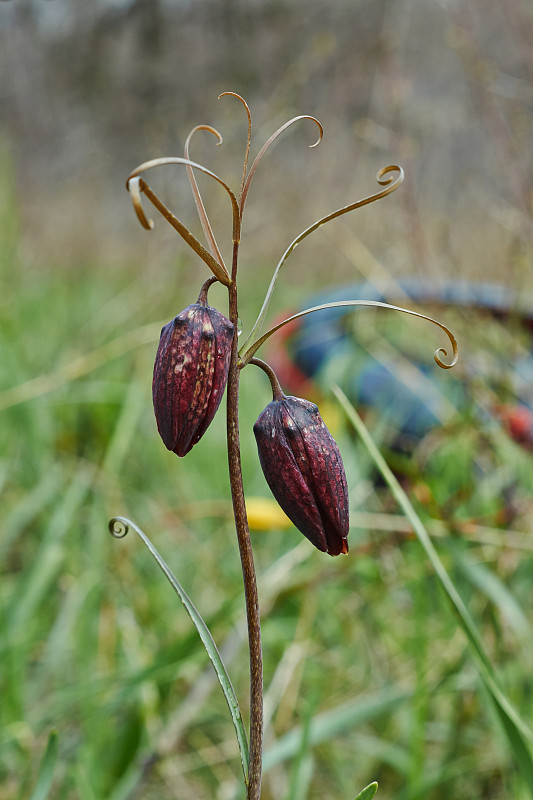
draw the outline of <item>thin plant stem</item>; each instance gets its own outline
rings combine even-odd
[[[254,356],[249,363],[260,367],[268,376],[271,384],[274,400],[279,400],[284,396],[278,379],[273,369],[264,361]]]
[[[207,305],[208,299],[208,291],[211,286],[216,282],[218,282],[218,278],[216,276],[212,276],[206,280],[202,286],[199,295],[197,302],[198,304]]]
[[[235,522],[243,575],[248,630],[250,663],[250,732],[249,736],[250,754],[248,773],[247,800],[259,800],[261,791],[263,732],[263,671],[259,607],[256,576],[244,495],[239,437],[239,384],[240,372],[238,352],[238,307],[236,273],[237,269],[238,243],[234,243],[232,271],[232,281],[229,287],[229,316],[234,325],[234,334],[227,388],[227,436],[229,473]]]

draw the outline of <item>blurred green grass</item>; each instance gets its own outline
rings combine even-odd
[[[107,518],[120,512],[130,516],[146,530],[193,598],[221,648],[245,714],[248,688],[243,599],[225,467],[224,416],[221,412],[200,444],[182,461],[164,450],[151,413],[150,378],[159,325],[195,298],[200,279],[189,264],[108,267],[81,262],[58,272],[52,263],[28,270],[18,244],[15,204],[8,179],[1,207],[0,480],[1,492],[0,799],[30,797],[51,730],[58,732],[58,755],[50,797],[87,800],[134,798],[241,798],[238,754],[224,700],[192,625],[148,555],[134,540],[114,541],[107,533]],[[468,652],[466,641],[452,617],[431,568],[387,490],[377,482],[368,456],[339,416],[336,433],[345,460],[353,508],[350,558],[331,560],[316,551],[292,528],[254,534],[264,624],[266,736],[264,799],[351,799],[362,786],[377,778],[382,800],[528,797]],[[498,428],[483,428],[464,417],[431,437],[410,456],[395,463],[422,518],[436,536],[442,559],[475,620],[507,695],[528,723],[532,717],[531,581],[533,545],[531,522],[532,460]],[[257,460],[251,425],[270,397],[265,379],[248,369],[242,379],[242,438],[245,484],[250,496],[269,496]],[[501,514],[509,484],[520,501],[520,513],[509,523]],[[374,435],[385,449],[388,437],[379,419],[369,420]],[[242,300],[256,305],[262,291],[259,279]],[[295,286],[276,302],[290,305],[299,290]]]

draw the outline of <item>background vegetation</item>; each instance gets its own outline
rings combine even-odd
[[[241,260],[243,327],[252,324],[275,263],[294,235],[326,212],[374,191],[376,170],[395,161],[406,168],[406,183],[393,197],[334,224],[295,252],[274,297],[272,314],[301,304],[302,295],[368,277],[379,285],[409,276],[425,281],[463,278],[500,281],[524,295],[531,290],[532,223],[533,18],[526,0],[426,2],[419,0],[256,2],[89,2],[9,0],[0,4],[0,62],[2,73],[0,192],[0,495],[2,579],[0,585],[0,799],[30,798],[50,732],[58,731],[58,756],[50,797],[84,800],[238,798],[239,760],[223,699],[196,633],[147,553],[133,540],[113,541],[106,532],[108,517],[125,512],[151,536],[201,610],[224,654],[244,710],[247,702],[247,661],[243,601],[226,476],[223,414],[184,462],[164,450],[155,432],[150,393],[152,362],[161,325],[194,299],[206,272],[161,223],[150,236],[137,225],[123,186],[129,170],[146,158],[180,153],[190,127],[204,121],[223,130],[223,147],[199,136],[192,156],[236,184],[245,130],[239,105],[215,97],[227,88],[245,95],[255,115],[255,149],[288,116],[306,112],[320,117],[327,133],[319,149],[307,151],[312,132],[303,124],[278,144],[258,173],[248,205]],[[334,365],[315,390],[345,459],[352,504],[351,555],[334,561],[316,552],[268,506],[270,529],[254,533],[264,624],[267,730],[264,799],[350,800],[369,781],[379,779],[381,800],[529,798],[460,632],[420,546],[326,386],[346,374],[345,362]],[[449,309],[442,320],[456,330],[464,356],[458,378],[431,373],[440,389],[459,379],[469,383],[472,402],[407,451],[392,451],[386,411],[370,412],[366,421],[435,539],[449,573],[471,612],[506,692],[527,723],[532,722],[532,454],[512,440],[486,411],[491,375],[506,376],[532,347],[519,327]],[[254,510],[269,494],[257,461],[251,426],[270,397],[264,377],[248,369],[243,375],[242,435],[245,481]],[[159,188],[187,220],[195,217],[184,174],[161,175]],[[229,245],[229,214],[216,186],[204,189],[221,244]],[[402,351],[421,336],[418,320],[384,332]],[[427,333],[412,355],[431,367],[432,335]],[[379,321],[369,314],[355,331],[366,342]],[[496,386],[504,401],[513,394],[505,379]]]

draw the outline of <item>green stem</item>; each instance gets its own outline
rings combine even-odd
[[[274,400],[280,400],[284,395],[277,377],[273,369],[264,361],[254,356],[249,363],[260,367],[267,375],[270,381]]]
[[[229,287],[229,316],[235,327],[227,389],[227,434],[229,473],[235,522],[242,568],[245,593],[250,659],[250,755],[248,775],[247,800],[259,800],[261,791],[263,732],[263,673],[260,620],[256,577],[246,509],[242,475],[239,436],[239,383],[240,373],[238,353],[238,308],[236,275],[237,267],[238,243],[234,243],[232,273],[232,281]]]

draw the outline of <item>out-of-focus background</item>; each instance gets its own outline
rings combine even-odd
[[[193,124],[203,121],[222,128],[228,144],[217,152],[212,142],[198,142],[194,152],[230,177],[237,176],[245,127],[240,111],[229,99],[216,103],[218,93],[231,89],[245,95],[254,115],[256,148],[273,128],[290,116],[305,113],[320,117],[326,132],[323,145],[311,154],[304,148],[316,131],[301,126],[270,159],[259,180],[249,224],[264,234],[254,246],[253,261],[272,259],[299,224],[370,189],[376,169],[391,161],[401,162],[407,173],[406,185],[392,207],[364,215],[357,233],[395,273],[446,275],[524,281],[531,206],[532,20],[528,3],[510,0],[489,7],[465,2],[252,2],[104,1],[75,4],[60,0],[5,2],[0,7],[3,149],[8,152],[15,178],[21,231],[27,259],[39,263],[45,256],[64,267],[81,253],[100,262],[145,255],[146,239],[138,235],[123,192],[124,176],[138,163],[157,154],[182,154],[184,138]],[[176,174],[171,191],[186,191],[185,182]],[[380,226],[369,222],[376,214],[383,215]],[[391,236],[385,236],[382,225],[390,224]]]
[[[198,133],[190,153],[238,189],[247,124],[240,102],[218,94],[230,90],[245,96],[253,115],[252,157],[276,127],[300,113],[319,117],[326,135],[317,149],[315,125],[303,119],[282,136],[259,167],[247,203],[240,262],[243,335],[251,329],[276,262],[292,239],[317,218],[378,190],[374,175],[386,164],[402,164],[406,181],[395,194],[319,230],[291,256],[274,292],[270,317],[304,306],[308,297],[356,297],[358,291],[435,314],[457,334],[463,355],[454,375],[437,370],[431,352],[445,341],[419,320],[393,322],[361,310],[327,332],[339,346],[313,351],[317,332],[303,327],[268,351],[290,389],[318,401],[343,453],[351,496],[351,555],[334,561],[313,550],[277,512],[258,466],[251,426],[270,398],[264,375],[246,369],[242,383],[242,441],[264,620],[267,734],[263,798],[349,800],[369,781],[379,779],[381,800],[529,797],[474,670],[465,644],[408,524],[378,479],[328,387],[337,381],[363,409],[372,432],[437,541],[444,561],[471,611],[507,694],[529,722],[532,717],[532,400],[533,10],[528,0],[305,0],[86,0],[5,0],[0,3],[0,447],[1,663],[0,799],[31,797],[49,734],[57,729],[59,750],[50,797],[89,800],[133,798],[239,798],[239,765],[232,727],[209,664],[185,614],[139,542],[111,540],[106,531],[108,517],[123,512],[143,526],[185,584],[221,646],[246,714],[247,670],[242,593],[226,478],[223,410],[185,462],[165,451],[151,414],[151,367],[161,325],[194,300],[208,271],[161,218],[149,234],[138,225],[124,183],[134,166],[153,157],[182,154],[186,136],[196,123],[213,124],[225,138],[220,148],[209,133]],[[393,354],[402,376],[434,418],[420,427],[394,415],[398,383],[375,395],[354,382],[373,386]],[[152,172],[149,182],[198,237],[202,233],[182,167]],[[224,257],[230,259],[230,206],[220,186],[198,178]],[[224,291],[215,286],[210,300],[224,311]]]

